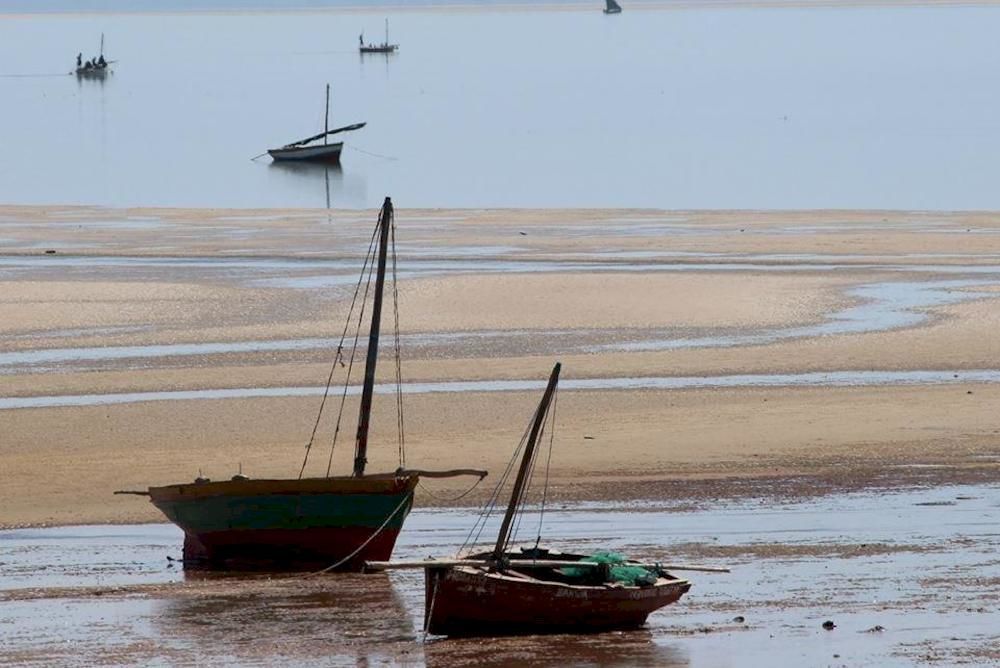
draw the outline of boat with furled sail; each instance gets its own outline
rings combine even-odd
[[[678,600],[691,586],[687,580],[675,577],[667,569],[724,572],[728,569],[704,566],[643,564],[614,553],[600,553],[588,556],[563,553],[539,547],[540,534],[533,547],[511,548],[514,526],[519,525],[526,486],[532,475],[540,441],[548,421],[550,427],[553,404],[561,366],[556,363],[529,429],[514,454],[524,450],[511,495],[493,550],[453,558],[406,562],[368,563],[369,569],[418,568],[425,569],[425,600],[424,629],[431,634],[454,636],[491,636],[521,633],[581,632],[635,628],[644,624],[649,614]],[[488,508],[476,523],[480,533],[490,513]],[[513,461],[494,492],[493,501],[513,466]],[[544,517],[544,495],[543,491],[541,512]]]
[[[606,8],[602,11],[606,14],[618,14],[622,12],[621,6],[614,0],[606,0]]]
[[[383,43],[379,44],[365,43],[364,38],[364,34],[359,35],[359,52],[362,54],[376,54],[374,53],[388,54],[395,53],[399,48],[398,44],[389,43],[388,19],[385,19],[385,39]]]
[[[348,326],[355,319],[355,331],[360,329],[371,292],[371,317],[351,476],[330,476],[333,450],[325,477],[303,477],[336,369],[347,368],[332,448],[335,444],[357,350],[357,343],[346,359],[343,345],[349,326],[340,339],[298,479],[252,479],[240,473],[229,480],[213,481],[200,477],[191,483],[149,487],[147,491],[124,491],[115,493],[144,495],[184,532],[184,567],[230,570],[264,569],[271,570],[360,570],[366,560],[390,558],[399,531],[412,506],[414,491],[420,477],[485,476],[487,472],[468,469],[427,471],[405,468],[397,308],[395,308],[396,396],[400,467],[393,472],[366,474],[368,439],[378,355],[383,296],[386,280],[387,258],[392,257],[392,277],[395,282],[394,214],[390,198],[385,198],[348,315]],[[394,282],[392,296],[398,293]]]
[[[324,131],[315,135],[296,141],[275,149],[270,149],[266,152],[274,161],[300,161],[330,163],[339,163],[344,142],[329,142],[329,136],[339,133],[358,130],[366,126],[365,122],[357,123],[329,130],[329,105],[330,87],[327,83],[326,90],[326,107],[324,127]],[[323,144],[311,144],[321,139],[323,140]]]

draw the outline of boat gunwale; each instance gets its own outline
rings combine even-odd
[[[268,478],[239,480],[226,480],[184,483],[149,487],[148,492],[152,501],[172,501],[221,496],[331,494],[400,494],[411,493],[419,480],[419,475],[409,474],[400,476],[395,473],[386,473],[361,476],[339,476],[293,479]]]
[[[426,570],[437,570],[459,572],[468,575],[512,582],[522,585],[546,585],[578,590],[590,590],[603,592],[616,591],[648,591],[692,584],[689,580],[681,578],[668,578],[660,576],[654,584],[645,586],[627,585],[622,583],[608,582],[595,585],[579,585],[527,576],[514,576],[502,571],[490,571],[485,567],[461,566],[429,566]],[[515,568],[511,568],[509,572],[522,573]]]

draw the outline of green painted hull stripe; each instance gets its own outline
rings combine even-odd
[[[412,491],[399,494],[335,494],[267,495],[243,497],[213,497],[174,502],[159,502],[158,506],[170,520],[187,531],[202,532],[233,530],[361,527],[377,529],[407,496],[412,504]],[[395,514],[386,527],[400,530],[410,508],[404,508]]]

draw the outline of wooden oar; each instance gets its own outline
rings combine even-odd
[[[365,561],[366,568],[370,570],[411,569],[434,567],[468,566],[473,567],[484,567],[488,562],[484,560],[464,559],[428,559],[426,560],[400,561]],[[513,568],[561,568],[572,567],[595,568],[605,565],[592,562],[561,560],[547,560],[513,559],[504,562],[506,566]],[[714,572],[725,573],[731,572],[730,568],[681,564],[628,563],[612,565],[636,566],[649,569],[659,568],[665,570]]]

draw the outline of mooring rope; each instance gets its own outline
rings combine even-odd
[[[469,494],[482,482],[483,478],[481,477],[476,480],[469,488],[457,496],[452,498],[446,498],[440,497],[435,494],[426,486],[422,482],[418,482],[418,486],[429,496],[436,501],[444,503],[453,503],[460,500]]]
[[[429,628],[433,613],[434,607],[436,600],[436,595],[438,590],[438,586],[440,582],[440,574],[435,579],[435,584],[432,592],[431,601],[425,619],[422,642],[426,643]]]
[[[307,576],[313,576],[327,573],[338,568],[352,559],[358,554],[380,534],[385,528],[393,517],[408,503],[412,500],[411,494],[406,494],[400,503],[370,537],[350,554],[334,564],[318,571],[312,572]]]

